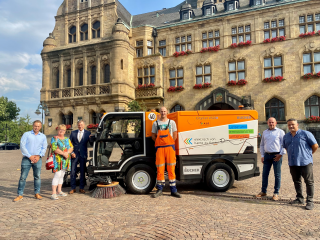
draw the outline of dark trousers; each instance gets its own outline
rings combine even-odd
[[[71,181],[71,189],[75,189],[76,187],[77,168],[77,164],[80,163],[80,189],[84,189],[85,183],[85,173],[86,163],[86,159],[79,156],[80,157],[72,158],[71,161],[71,173],[70,177]]]
[[[305,200],[304,199],[302,192],[302,187],[301,176],[303,177],[306,184],[307,200],[307,202],[313,202],[314,188],[313,168],[313,164],[311,162],[309,165],[305,166],[290,166],[290,171],[297,195],[295,197],[301,201]]]
[[[266,153],[264,156],[263,170],[262,181],[262,190],[260,190],[264,193],[267,193],[268,181],[269,174],[272,166],[273,166],[275,179],[274,192],[274,194],[279,194],[279,192],[281,184],[281,172],[282,160],[282,156],[278,162],[274,161],[274,159],[276,156],[276,154],[270,154]]]

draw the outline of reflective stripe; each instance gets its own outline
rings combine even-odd
[[[156,165],[156,167],[161,167],[166,165],[164,164],[159,164],[161,165]]]
[[[160,135],[160,138],[164,138],[169,136],[168,135]]]
[[[157,180],[157,183],[165,183],[165,180]]]
[[[156,152],[158,148],[172,147],[174,151],[175,149],[175,145],[168,145],[164,146],[159,146],[154,148],[156,148]]]
[[[175,180],[169,180],[170,183],[175,183],[177,181]]]
[[[172,186],[176,186],[176,183],[171,183],[168,185]]]
[[[176,165],[176,163],[167,163],[167,166],[172,166]]]

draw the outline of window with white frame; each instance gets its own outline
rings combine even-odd
[[[196,84],[212,83],[211,82],[211,66],[209,65],[206,65],[202,66],[197,66],[196,69]]]
[[[313,95],[305,101],[305,117],[307,118],[311,116],[319,116],[320,104],[320,98],[318,96],[314,95]]]
[[[316,73],[320,72],[320,52],[311,52],[309,53],[304,53],[303,56],[303,68],[304,74],[311,73]]]
[[[283,36],[285,36],[285,24],[284,19],[280,19],[282,20],[276,20],[268,21],[264,22],[264,39],[268,39]]]
[[[145,85],[151,84],[149,83],[155,84],[155,68],[154,66],[150,66],[150,67],[139,68],[138,71],[138,84],[140,85],[147,84]]]
[[[232,39],[232,43],[237,43],[249,41],[251,40],[251,25],[247,25],[245,26],[234,27],[231,29]]]
[[[215,31],[203,32],[202,35],[202,47],[204,48],[216,46],[220,45],[220,34],[219,30],[217,30]]]
[[[143,40],[139,41],[136,41],[136,56],[139,57],[143,57]]]
[[[245,62],[244,60],[241,60],[237,61],[233,61],[228,63],[228,67],[229,81],[238,81],[244,79],[245,79]]]
[[[184,73],[182,67],[181,69],[177,69],[169,70],[169,77],[170,87],[175,86],[173,87],[179,86],[183,86],[184,80],[183,81]]]
[[[192,50],[192,40],[191,35],[186,35],[188,36],[177,37],[175,40],[175,51],[178,52],[183,51]]]
[[[299,18],[299,26],[300,34],[306,33],[308,32],[319,31],[320,29],[320,13],[315,13],[317,14],[300,15]]]
[[[162,56],[166,56],[166,40],[163,40],[159,41],[159,52]]]
[[[267,78],[279,76],[283,76],[283,61],[282,56],[274,56],[270,57],[264,58],[264,77]]]

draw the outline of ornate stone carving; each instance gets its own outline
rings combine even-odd
[[[64,66],[67,66],[65,67],[71,66],[71,62],[69,61],[64,61]]]
[[[59,63],[57,62],[55,63],[53,63],[52,66],[54,68],[59,68]]]
[[[83,60],[82,59],[78,59],[76,62],[77,67],[78,66],[82,66],[83,64]]]
[[[90,64],[94,64],[96,62],[96,58],[94,57],[90,57],[88,60],[88,61]]]
[[[108,55],[102,55],[101,58],[102,63],[106,64],[110,62],[110,56]]]

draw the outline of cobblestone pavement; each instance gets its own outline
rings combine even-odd
[[[50,194],[52,175],[51,171],[46,171],[43,163],[41,195],[45,198],[40,201],[33,198],[33,179],[31,170],[28,178],[23,200],[15,203],[11,201],[16,197],[17,185],[20,174],[21,152],[17,151],[0,151],[0,239],[320,239],[320,205],[316,203],[314,211],[306,211],[303,206],[292,206],[284,202],[275,202],[267,200],[243,199],[217,196],[199,184],[178,184],[178,190],[183,193],[183,199],[170,198],[168,188],[165,195],[154,200],[148,195],[132,195],[128,194],[115,199],[93,199],[88,192],[84,195],[77,193],[55,201],[50,200]],[[250,197],[260,191],[261,185],[261,176],[240,182],[236,181],[233,188],[228,191],[226,195]],[[281,197],[285,199],[295,198],[294,189],[287,164],[287,157],[283,157]],[[314,171],[315,175],[315,200],[320,200],[320,186],[319,182],[320,152],[315,155]],[[272,197],[273,187],[273,174],[271,174],[268,192]]]

